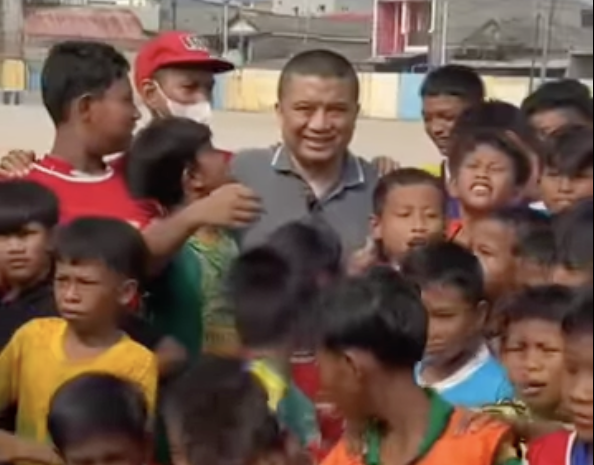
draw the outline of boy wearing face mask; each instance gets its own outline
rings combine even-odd
[[[198,36],[178,31],[172,31],[161,34],[145,44],[138,54],[135,62],[134,79],[136,89],[153,117],[173,116],[184,117],[209,125],[212,115],[212,95],[215,82],[215,75],[233,70],[234,64],[212,55]]]

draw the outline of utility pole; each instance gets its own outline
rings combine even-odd
[[[432,0],[431,5],[431,18],[429,58],[429,65],[434,68],[442,65],[445,60],[444,53],[445,45],[443,40],[448,38],[446,36],[447,20],[445,21],[444,13],[446,13],[447,7],[447,0]]]
[[[553,31],[557,10],[559,0],[548,0],[548,9],[545,24],[545,29],[543,37],[541,66],[540,79],[542,84],[547,80],[548,72],[548,68],[552,43]]]

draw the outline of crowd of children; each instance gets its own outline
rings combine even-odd
[[[421,91],[426,132],[444,158],[438,168],[389,167],[374,187],[368,243],[353,254],[345,250],[337,233],[313,208],[307,218],[285,223],[262,244],[241,250],[235,230],[252,222],[263,209],[254,191],[232,181],[229,164],[234,155],[214,147],[208,123],[214,75],[232,66],[211,56],[178,33],[167,33],[149,42],[138,55],[134,83],[153,120],[133,136],[137,115],[127,61],[114,48],[101,43],[67,42],[52,48],[43,71],[43,101],[57,129],[51,154],[36,162],[28,152],[14,152],[2,160],[0,191],[0,463],[19,465],[382,465],[592,465],[593,404],[593,158],[592,99],[589,89],[573,80],[550,81],[528,96],[521,107],[488,99],[481,78],[471,69],[451,64],[428,73]],[[106,162],[106,155],[124,152],[124,156]]]

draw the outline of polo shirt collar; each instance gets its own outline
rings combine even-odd
[[[454,411],[454,407],[443,399],[433,390],[427,389],[426,392],[431,405],[430,409],[428,429],[418,451],[417,458],[413,463],[427,455],[446,430],[449,424],[452,415]],[[372,428],[367,432],[366,439],[366,444],[365,461],[366,465],[381,465],[381,432],[376,428]]]
[[[340,183],[339,183],[342,188],[351,188],[356,187],[365,183],[365,174],[363,168],[359,159],[351,153],[347,152]],[[298,175],[293,164],[289,150],[283,145],[279,145],[274,153],[274,155],[271,163],[274,169],[281,173]]]

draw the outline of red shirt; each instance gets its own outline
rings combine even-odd
[[[133,199],[127,189],[121,169],[121,161],[117,159],[108,165],[105,173],[100,175],[89,175],[78,172],[68,163],[61,159],[50,156],[46,157],[33,165],[27,179],[40,183],[50,189],[57,195],[60,202],[60,221],[64,223],[81,216],[103,216],[116,218],[128,222],[138,228],[142,228],[158,215],[158,208],[154,204]]]

